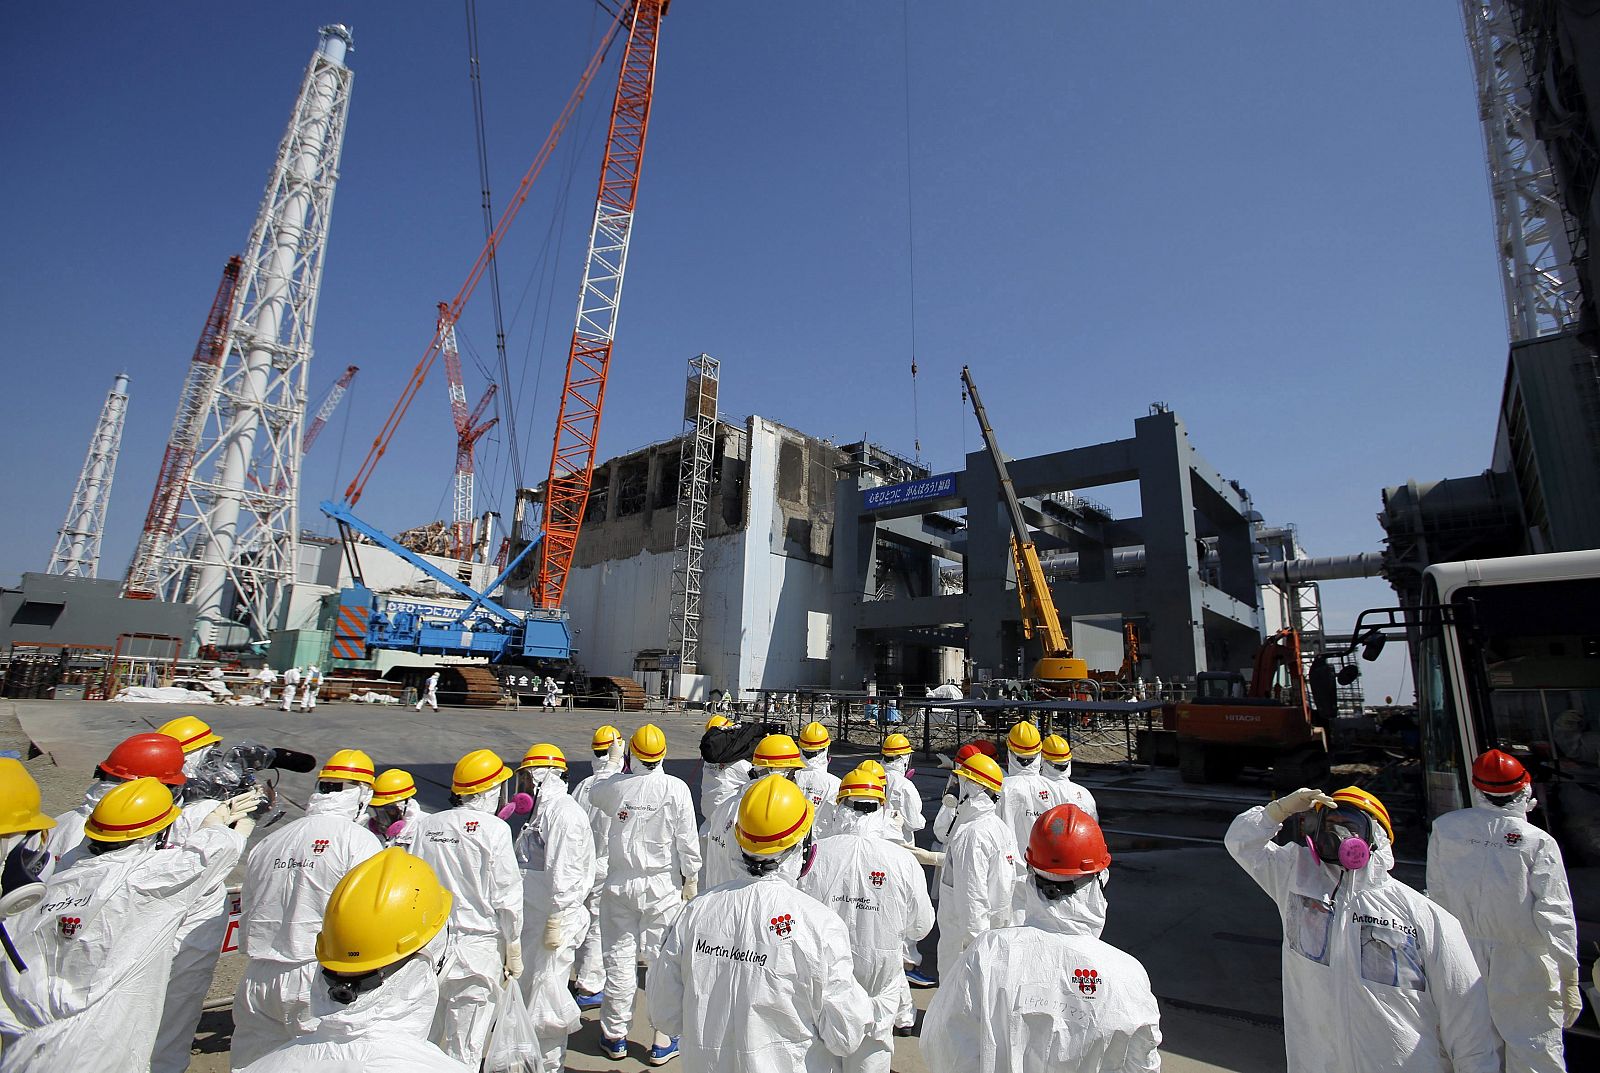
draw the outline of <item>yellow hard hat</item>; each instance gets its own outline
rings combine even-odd
[[[567,768],[567,762],[561,749],[553,744],[539,743],[531,746],[519,765],[519,770],[534,768],[554,768],[564,772]]]
[[[374,783],[374,794],[370,804],[374,806],[388,805],[414,797],[417,792],[413,776],[405,770],[392,768],[379,773]]]
[[[374,784],[375,766],[369,755],[359,749],[342,749],[331,755],[325,763],[318,776],[319,780],[332,780],[363,783],[369,785]]]
[[[159,728],[157,732],[176,739],[185,754],[193,752],[205,746],[218,743],[222,740],[207,723],[192,715],[186,715],[170,720]]]
[[[871,799],[883,802],[886,798],[884,778],[881,773],[876,773],[863,762],[841,779],[836,801],[842,801],[848,798],[858,798]]]
[[[1370,793],[1356,786],[1349,786],[1336,791],[1330,795],[1335,801],[1352,806],[1368,814],[1382,826],[1388,835],[1391,845],[1394,841],[1394,832],[1388,811],[1381,801]]]
[[[55,821],[40,812],[41,793],[34,779],[18,759],[0,756],[0,836],[23,832],[48,830],[55,827]]]
[[[801,748],[811,751],[816,751],[827,748],[831,742],[831,737],[827,729],[821,722],[813,721],[802,729],[799,742]]]
[[[882,780],[886,780],[886,771],[881,763],[875,759],[870,758],[862,760],[858,766],[872,772],[875,778]]]
[[[174,803],[171,791],[156,778],[144,777],[120,785],[110,791],[95,807],[85,825],[84,833],[87,838],[103,843],[124,843],[157,833],[171,825],[182,812]]]
[[[707,721],[704,728],[707,732],[713,729],[729,727],[734,725],[732,720],[725,715],[719,713],[711,716]]]
[[[1070,743],[1061,735],[1051,734],[1044,738],[1041,745],[1045,760],[1054,764],[1064,764],[1072,761],[1073,757]]]
[[[606,751],[621,738],[621,732],[614,726],[607,724],[596,729],[593,736],[591,746],[594,752]]]
[[[743,850],[754,856],[776,856],[801,842],[809,831],[813,818],[812,807],[804,792],[786,777],[769,775],[754,783],[744,794],[739,804],[735,837]]]
[[[487,792],[512,777],[512,772],[495,752],[486,748],[466,754],[456,764],[453,773],[452,792],[457,795],[471,795]]]
[[[1038,755],[1041,750],[1041,737],[1037,726],[1030,721],[1024,720],[1014,724],[1007,737],[1008,750],[1020,756],[1029,757]]]
[[[386,967],[422,949],[444,927],[450,915],[452,896],[426,862],[398,847],[390,847],[354,866],[335,886],[329,898],[315,949],[318,962],[326,969],[342,973],[365,973]]]
[[[965,778],[996,793],[1001,791],[1004,776],[996,761],[979,751],[957,761],[954,768],[954,775]]]
[[[913,751],[911,743],[905,735],[897,732],[889,734],[884,740],[881,749],[882,756],[891,758],[908,755]]]
[[[637,729],[630,740],[629,748],[634,758],[646,762],[657,762],[663,760],[666,754],[667,746],[664,734],[659,727],[653,724],[645,724]]]
[[[785,734],[773,734],[765,737],[759,742],[753,754],[752,765],[757,768],[776,770],[803,769],[806,765],[794,740]]]

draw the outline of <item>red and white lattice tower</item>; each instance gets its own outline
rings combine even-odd
[[[335,184],[346,125],[353,74],[344,61],[352,39],[346,26],[324,26],[278,152],[244,256],[221,339],[210,395],[191,401],[201,407],[193,449],[185,459],[171,522],[155,535],[143,585],[151,594],[196,604],[195,642],[226,645],[265,640],[284,623],[295,572],[300,466],[313,331]]]

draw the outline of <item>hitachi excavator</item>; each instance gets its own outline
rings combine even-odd
[[[973,406],[989,456],[995,468],[1013,529],[1012,547],[1024,637],[1039,636],[1044,653],[1032,670],[1035,688],[1051,696],[1075,697],[1089,676],[1087,662],[1073,655],[1071,642],[1063,629],[1006,464],[968,368],[964,365],[961,374],[965,390]]]
[[[1325,720],[1314,714],[1297,631],[1285,628],[1267,639],[1258,650],[1248,684],[1239,672],[1203,672],[1197,676],[1195,697],[1169,706],[1164,715],[1167,727],[1176,731],[1180,774],[1185,782],[1198,783],[1230,780],[1245,766],[1271,767],[1273,785],[1289,788],[1321,785],[1329,773],[1329,743]]]

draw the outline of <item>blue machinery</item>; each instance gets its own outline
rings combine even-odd
[[[372,648],[454,656],[485,656],[492,662],[569,662],[572,654],[567,612],[559,609],[536,609],[520,613],[506,609],[491,597],[539,543],[538,538],[527,545],[481,593],[442,570],[355,516],[345,507],[324,500],[319,508],[340,526],[347,561],[356,584],[342,590],[331,652],[338,659],[364,659]],[[433,616],[408,610],[387,611],[376,594],[365,586],[352,533],[361,534],[468,601],[467,607]]]

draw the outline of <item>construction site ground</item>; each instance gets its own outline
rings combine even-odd
[[[1106,939],[1141,959],[1162,1007],[1163,1067],[1181,1073],[1212,1070],[1267,1071],[1285,1069],[1282,1030],[1279,921],[1274,907],[1227,855],[1219,840],[1233,814],[1268,798],[1266,787],[1184,787],[1173,772],[1083,766],[1077,775],[1095,792],[1114,858]],[[61,701],[0,701],[0,748],[20,751],[41,787],[47,812],[57,814],[77,805],[97,763],[116,742],[193,710],[229,741],[249,740],[326,755],[340,747],[360,747],[381,767],[401,766],[415,774],[425,808],[446,808],[453,761],[472,749],[490,747],[511,760],[537,740],[557,743],[572,761],[574,782],[587,773],[588,742],[595,726],[611,721],[627,732],[648,718],[664,728],[669,742],[668,772],[685,779],[698,797],[700,713],[451,709],[418,712],[409,707],[327,703],[308,714],[258,707],[152,705]],[[232,1021],[227,1008],[242,967],[235,953],[222,957],[190,1069],[210,1073],[226,1070]],[[639,1002],[628,1060],[615,1063],[599,1055],[596,1011],[585,1011],[583,1027],[570,1039],[569,1070],[643,1070],[650,1035]],[[930,821],[946,778],[932,758],[917,756],[912,763]],[[300,816],[315,776],[286,774],[278,787],[288,819]],[[916,1037],[897,1038],[893,1068],[901,1073],[926,1070]],[[840,771],[867,747],[836,747],[834,769]],[[922,945],[926,965],[936,967],[932,935]],[[914,991],[919,1009],[925,1010],[934,991]],[[1402,877],[1418,881],[1416,867],[1401,867]]]

